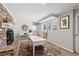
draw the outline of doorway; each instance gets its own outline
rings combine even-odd
[[[76,46],[74,48],[76,53],[79,53],[79,13],[76,13],[75,18],[75,41],[74,39],[75,43],[74,45]]]

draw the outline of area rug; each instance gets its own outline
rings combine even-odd
[[[37,48],[34,49],[38,50],[35,54],[35,56],[57,56],[61,54],[61,52],[60,51],[56,49],[51,47],[47,47],[47,52],[45,54],[44,51],[43,47],[39,48],[41,47]],[[19,52],[19,56],[33,56],[32,47],[30,47],[31,52],[28,51],[28,47],[27,43],[21,43]]]
[[[25,43],[21,43],[19,53],[20,56],[33,56],[33,46],[29,46]],[[36,46],[35,49],[35,56],[44,56],[48,54],[49,55],[48,53],[45,53],[44,48],[42,45],[38,45],[40,46]]]

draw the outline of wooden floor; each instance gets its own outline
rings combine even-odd
[[[79,54],[70,52],[60,47],[57,46],[48,42],[47,42],[47,51],[49,56],[79,56]],[[26,40],[20,40],[19,42],[22,42],[20,43],[20,46],[25,47],[25,49],[24,50],[22,49],[23,51],[25,51],[25,52],[24,52],[25,54],[23,54],[23,52],[21,52],[21,50],[19,50],[19,52],[20,54],[23,54],[23,56],[27,56],[27,55],[24,55],[27,54],[27,51],[26,51],[26,43],[28,42]],[[7,52],[7,54],[5,52],[3,54],[6,54],[2,56],[7,56],[7,55],[10,55],[10,54],[8,54],[9,52]],[[1,56],[2,54],[0,53]],[[25,45],[23,45],[25,43]],[[13,56],[13,54],[11,54]],[[21,56],[21,55],[18,55]],[[16,42],[16,41],[15,41]],[[23,43],[23,44],[22,43]],[[12,46],[13,47],[13,46]],[[19,48],[20,49],[20,48]]]
[[[48,42],[47,43],[47,49],[48,53],[52,56],[79,56],[79,54],[77,53],[73,53],[64,49],[60,47],[55,45]],[[22,41],[21,40],[21,42],[22,42]],[[25,41],[24,40],[24,42],[25,42]]]
[[[50,55],[59,56],[79,56],[79,54],[78,53],[74,53],[66,50],[60,47],[50,43],[47,43],[48,51],[52,54]],[[54,49],[58,51],[60,53],[58,54],[53,54],[56,52],[53,51]]]

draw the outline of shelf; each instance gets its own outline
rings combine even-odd
[[[2,27],[9,28],[14,28],[15,26],[9,23],[2,23]]]

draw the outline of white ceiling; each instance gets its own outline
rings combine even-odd
[[[7,10],[11,10],[10,11],[15,18],[15,20],[19,21],[22,20],[26,20],[27,22],[31,22],[39,20],[45,16],[51,13],[55,14],[56,15],[60,14],[65,11],[67,11],[79,6],[79,4],[77,3],[50,3],[46,4],[36,3],[5,3],[5,6],[9,9]]]

